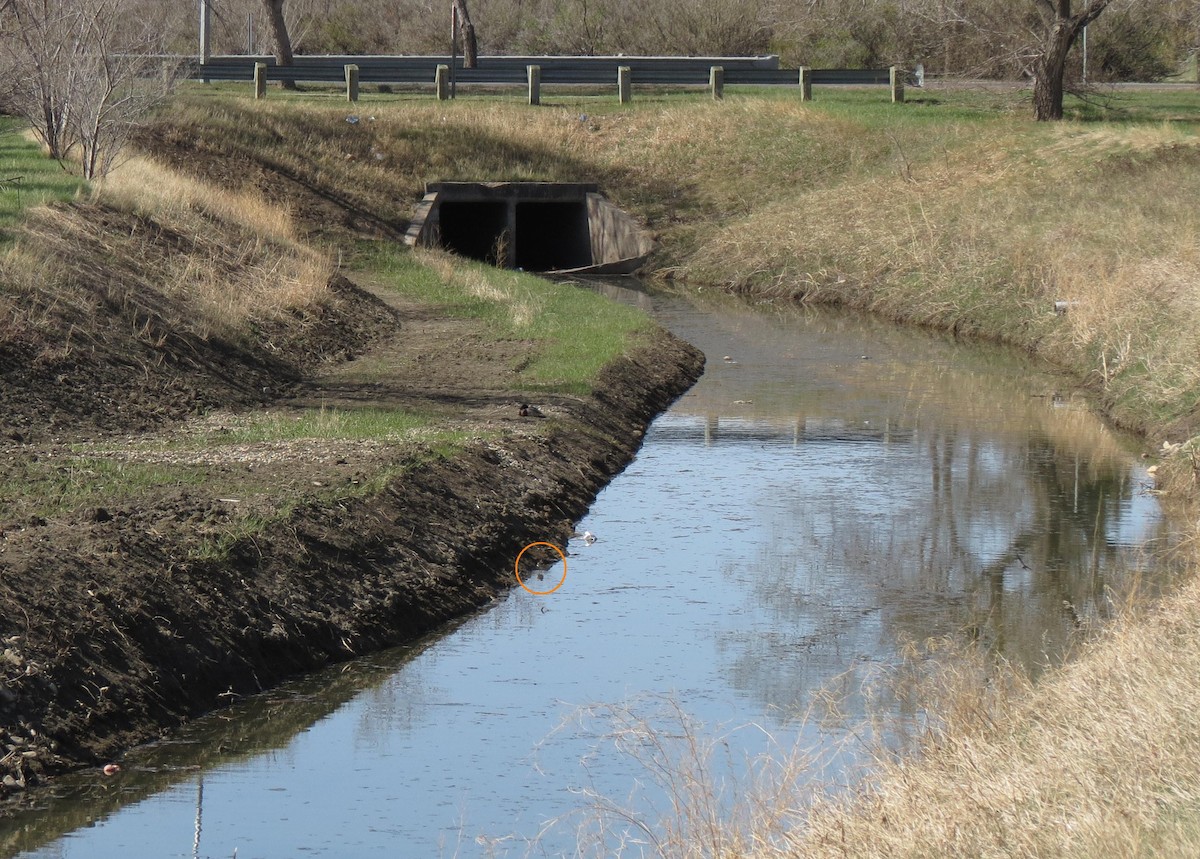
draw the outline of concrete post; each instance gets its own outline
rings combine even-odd
[[[438,101],[448,100],[450,96],[449,85],[449,66],[445,64],[440,64],[436,66],[435,79],[435,84]]]
[[[904,73],[898,66],[891,66],[889,71],[890,77],[891,101],[894,103],[903,103],[905,100],[904,83]]]
[[[254,87],[255,99],[264,99],[266,95],[267,83],[267,63],[256,62],[254,65]]]
[[[631,100],[631,68],[627,66],[622,66],[618,68],[618,95],[620,104],[628,104]]]
[[[719,100],[723,99],[724,78],[724,69],[720,66],[712,66],[710,69],[710,89],[713,100]]]
[[[528,91],[528,103],[535,106],[540,104],[540,91],[541,67],[536,65],[527,65]]]
[[[356,64],[347,64],[344,67],[345,76],[347,101],[351,102],[357,102],[359,98],[359,66]]]
[[[812,101],[812,83],[811,70],[806,67],[799,67],[800,100],[804,102]]]

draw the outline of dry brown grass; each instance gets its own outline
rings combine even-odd
[[[1200,213],[1191,202],[1200,190],[1200,141],[1175,127],[1101,128],[1067,126],[1031,134],[994,130],[974,134],[971,147],[948,150],[940,159],[911,163],[892,175],[877,173],[832,187],[803,188],[719,229],[677,272],[677,277],[750,291],[860,307],[907,321],[1008,340],[1086,374],[1119,418],[1142,427],[1182,418],[1200,394],[1200,334]],[[1069,312],[1055,316],[1054,302],[1069,302]]]
[[[1033,688],[1020,681],[979,683],[970,662],[955,660],[925,680],[936,692],[932,701],[940,723],[924,739],[919,756],[882,763],[874,783],[859,796],[817,802],[783,847],[754,854],[764,856],[880,856],[1077,857],[1188,856],[1200,852],[1200,766],[1200,722],[1195,717],[1200,700],[1200,581],[1194,581],[1144,615],[1129,613],[1072,663],[1055,671]]]
[[[126,208],[144,215],[170,221],[182,221],[205,216],[237,225],[266,239],[286,244],[296,243],[298,237],[294,222],[287,210],[266,200],[261,194],[231,190],[197,180],[169,169],[148,157],[131,157],[112,171],[100,187],[101,198],[121,208]]]
[[[101,199],[144,215],[184,236],[193,236],[192,247],[197,252],[169,257],[165,281],[172,292],[197,308],[203,321],[198,327],[201,334],[238,332],[252,319],[274,319],[287,312],[320,304],[336,269],[331,254],[301,242],[289,212],[255,193],[231,191],[189,178],[146,158],[133,158],[112,173],[101,190]],[[231,245],[225,241],[233,227],[240,240]],[[214,224],[220,225],[220,236],[210,238]]]
[[[1080,647],[1076,659],[1032,682],[1028,675],[977,647],[936,640],[910,647],[902,664],[861,677],[854,685],[879,713],[848,734],[865,770],[855,790],[831,790],[820,766],[829,752],[773,746],[770,753],[745,761],[730,759],[728,737],[696,723],[673,702],[587,709],[580,718],[602,722],[595,734],[640,764],[665,799],[648,811],[633,812],[629,803],[584,790],[591,803],[579,827],[580,856],[652,855],[674,859],[752,857],[771,859],[822,857],[1128,857],[1200,855],[1200,686],[1200,580],[1193,580],[1174,595],[1149,609],[1135,594],[1123,599],[1118,620]],[[835,685],[819,701],[825,716],[844,728],[848,719],[838,709],[842,694]]]
[[[817,780],[824,753],[783,747],[760,725],[750,724],[719,730],[694,720],[673,697],[648,696],[627,704],[586,706],[571,714],[546,740],[561,732],[580,732],[593,743],[599,755],[614,750],[642,769],[643,775],[628,797],[616,798],[587,785],[576,790],[587,803],[576,812],[547,823],[543,834],[573,827],[577,856],[616,857],[653,855],[673,859],[715,859],[747,855],[767,838],[777,837],[794,818],[794,789],[801,779]],[[770,748],[768,752],[744,757],[731,750],[752,734],[745,745]]]
[[[0,258],[0,336],[11,342],[42,343],[43,358],[51,359],[73,339],[59,329],[88,331],[101,307],[115,307],[130,320],[130,335],[159,349],[172,332],[238,342],[255,323],[300,316],[324,303],[335,268],[329,253],[301,243],[288,214],[252,193],[231,193],[190,180],[143,158],[135,158],[114,172],[93,197],[70,205],[40,206],[27,212],[17,241]]]

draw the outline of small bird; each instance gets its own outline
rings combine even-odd
[[[519,415],[522,417],[544,417],[543,413],[535,406],[532,406],[526,403],[521,403],[519,406]]]
[[[586,545],[591,545],[595,543],[597,539],[597,537],[589,531],[585,531],[582,537],[583,540]]]

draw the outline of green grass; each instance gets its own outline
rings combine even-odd
[[[633,336],[649,330],[650,322],[641,312],[601,297],[585,288],[562,284],[549,297],[538,322],[536,335],[540,344],[538,354],[522,373],[522,383],[532,390],[580,393],[589,393],[603,367],[624,353]]]
[[[206,467],[136,463],[92,456],[78,456],[25,462],[22,469],[8,472],[8,484],[0,487],[0,523],[24,521],[32,517],[49,517],[73,511],[108,505],[168,487],[199,487],[213,484]]]
[[[1064,117],[1070,121],[1116,123],[1154,123],[1158,122],[1193,123],[1200,121],[1200,91],[1195,87],[1185,87],[1157,90],[1126,90],[1098,87],[1096,92],[1085,97],[1067,96],[1064,101]]]
[[[372,408],[354,409],[321,408],[316,410],[306,410],[297,414],[275,413],[253,416],[235,426],[205,437],[198,444],[203,447],[228,444],[246,444],[314,439],[337,440],[391,439],[405,437],[434,425],[437,419],[431,416],[404,411]]]
[[[0,116],[0,244],[10,241],[12,233],[19,222],[23,210],[46,201],[73,198],[85,185],[82,179],[69,173],[58,163],[44,156],[39,145],[27,139],[23,132],[26,126],[16,119]]]
[[[395,246],[372,244],[361,246],[354,263],[356,269],[387,283],[389,288],[415,301],[435,307],[443,314],[454,317],[480,319],[498,315],[499,305],[455,286],[430,267],[419,262],[413,254]],[[468,261],[464,261],[464,267],[474,265]]]
[[[167,464],[124,460],[81,449],[74,455],[24,461],[21,468],[9,472],[8,484],[0,486],[0,523],[25,521],[32,517],[51,517],[91,508],[112,506],[172,488],[200,489],[213,497],[237,497],[247,491],[264,492],[258,477],[243,476],[243,469],[216,468],[204,463],[181,462]],[[183,442],[156,440],[130,445],[133,455],[174,454],[193,451],[219,454],[222,447],[308,440],[342,441],[369,440],[411,443],[413,462],[452,457],[472,436],[458,429],[438,429],[435,417],[398,410],[375,409],[347,410],[324,408],[293,414],[270,413],[253,415],[231,427],[196,435]],[[385,467],[354,483],[336,483],[316,492],[306,484],[305,492],[316,498],[335,501],[380,492],[397,470]],[[293,504],[276,488],[278,507],[276,519],[286,517]],[[236,524],[234,531],[252,533],[255,525]]]
[[[530,342],[533,354],[521,364],[517,385],[531,391],[590,394],[603,367],[625,353],[639,335],[650,330],[652,324],[645,313],[609,300],[588,289],[566,283],[558,283],[521,272],[497,269],[480,263],[437,255],[422,256],[387,246],[358,261],[360,267],[407,297],[434,306],[447,315],[480,320],[485,334],[495,340],[518,340]]]

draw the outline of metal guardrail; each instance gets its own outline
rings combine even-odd
[[[633,83],[651,85],[708,85],[711,67],[723,67],[725,84],[799,85],[799,69],[780,69],[778,57],[569,57],[545,56],[479,56],[477,68],[463,68],[461,57],[454,62],[454,77],[459,84],[526,85],[528,66],[539,66],[542,84],[610,85],[616,78],[619,67],[629,67]],[[363,56],[341,55],[296,57],[292,66],[278,66],[272,56],[213,56],[209,62],[190,66],[191,77],[208,81],[252,81],[255,64],[264,63],[266,80],[320,83],[342,83],[345,78],[345,65],[358,65],[359,81],[364,84],[433,84],[438,65],[451,66],[450,56]],[[888,85],[889,69],[811,69],[811,83],[823,85]]]

